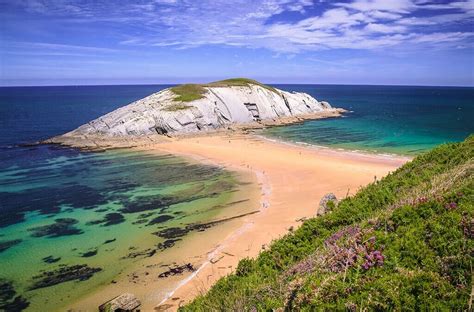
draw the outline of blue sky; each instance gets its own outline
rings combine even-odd
[[[421,0],[339,0],[333,1],[311,0],[129,0],[0,0],[0,85],[134,84],[155,83],[203,82],[230,77],[248,77],[271,83],[389,84],[416,85],[474,85],[474,0],[435,1]]]

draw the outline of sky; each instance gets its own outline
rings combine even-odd
[[[423,85],[474,86],[474,0],[435,1],[419,0],[208,0],[0,0],[0,85],[83,85],[106,84],[166,84],[190,82],[206,82],[233,77],[248,77],[268,83]]]

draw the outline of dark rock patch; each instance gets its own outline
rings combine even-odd
[[[200,232],[204,231],[209,228],[218,224],[249,215],[259,212],[257,211],[251,212],[235,216],[223,219],[212,221],[205,223],[196,223],[187,225],[183,228],[175,227],[168,228],[152,233],[155,235],[162,238],[167,239],[172,239],[179,238],[184,236],[190,232],[195,231]]]
[[[20,239],[14,239],[16,240],[0,241],[0,253],[22,242],[22,240]]]
[[[81,257],[86,257],[84,258],[91,257],[97,255],[98,251],[97,249],[93,249],[95,250],[91,250],[81,254]]]
[[[212,192],[201,194],[197,194],[194,192],[183,192],[179,195],[169,196],[155,196],[151,199],[147,200],[141,200],[131,201],[124,203],[124,208],[121,209],[121,212],[126,213],[134,213],[147,211],[160,210],[160,214],[161,213],[166,210],[169,206],[177,204],[186,203],[192,202],[196,200],[218,196],[220,193],[216,191],[210,191]]]
[[[136,218],[141,219],[145,219],[152,216],[154,213],[155,212],[151,212],[149,213],[143,213],[141,214]]]
[[[79,222],[75,219],[69,218],[61,218],[55,220],[55,223],[48,225],[40,226],[28,229],[28,231],[32,232],[32,237],[47,237],[51,238],[63,236],[75,235],[82,234],[83,231],[73,226]]]
[[[51,255],[43,258],[42,257],[43,262],[50,264],[58,262],[60,259],[61,261],[61,257],[58,257],[56,258]]]
[[[111,239],[107,240],[102,244],[108,244],[116,241],[116,238]]]
[[[173,217],[169,215],[161,215],[149,221],[147,225],[152,225],[166,222],[167,221],[173,219]]]
[[[42,214],[47,215],[53,215],[59,213],[62,205],[69,206],[74,208],[91,209],[108,202],[108,200],[101,192],[90,187],[78,184],[71,184],[58,188],[44,188],[30,189],[26,191],[16,193],[0,192],[0,198],[2,198],[2,203],[0,203],[0,227],[5,227],[14,224],[23,222],[25,213],[34,211],[38,211]],[[37,175],[40,173],[37,169],[34,173],[30,172],[29,174]],[[43,172],[43,177],[49,174],[48,172]]]
[[[158,275],[158,278],[165,278],[171,276],[183,274],[186,271],[191,272],[195,271],[195,269],[191,263],[188,263],[180,266],[170,267],[167,271],[163,272]]]
[[[122,214],[115,212],[113,213],[109,213],[105,215],[103,219],[92,221],[88,222],[87,225],[91,225],[102,224],[102,226],[109,226],[119,224],[124,222],[125,220],[124,216]]]
[[[145,257],[143,258],[151,257],[155,255],[157,251],[158,250],[153,248],[149,248],[144,250],[133,252],[131,252],[127,255],[123,257],[121,258],[123,259],[127,259],[125,258],[132,259],[139,257]]]
[[[158,244],[156,249],[163,250],[173,247],[177,241],[181,241],[181,239],[168,239],[163,242]]]
[[[0,278],[0,310],[8,312],[11,311],[21,311],[27,308],[30,303],[26,299],[21,296],[17,295],[12,283],[9,281]]]
[[[155,232],[153,234],[162,238],[167,239],[173,239],[185,236],[189,231],[186,228],[172,227],[170,228],[169,228]]]
[[[81,265],[63,266],[56,270],[44,272],[38,275],[33,277],[33,282],[29,289],[31,290],[43,288],[53,286],[62,283],[75,280],[84,281],[89,279],[96,273],[101,271],[101,268],[93,268],[83,264]]]
[[[167,197],[155,196],[155,198],[148,200],[141,200],[131,201],[124,203],[124,208],[120,209],[122,213],[134,213],[147,211],[159,209],[166,207],[173,204],[173,200]]]
[[[4,213],[0,213],[0,228],[15,224],[20,223],[24,221],[24,213],[20,211],[10,211],[12,212]],[[4,193],[0,193],[0,198],[4,199],[3,198],[3,194],[6,194]]]
[[[148,222],[148,220],[146,219],[139,219],[135,221],[131,224],[143,224]]]

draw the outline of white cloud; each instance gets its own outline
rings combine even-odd
[[[386,12],[378,10],[374,10],[366,12],[368,16],[369,16],[376,19],[387,20],[396,20],[401,18],[403,16],[401,15],[396,13]]]
[[[349,3],[338,3],[335,5],[342,7],[359,11],[372,11],[374,10],[379,11],[385,11],[399,13],[407,13],[411,11],[415,6],[413,2],[409,0],[356,0]]]
[[[369,23],[365,28],[367,31],[375,33],[402,33],[406,31],[406,27],[402,26],[388,25],[385,24]]]
[[[389,47],[406,47],[412,49],[420,46],[445,44],[445,48],[453,48],[451,42],[456,42],[458,46],[471,46],[474,0],[460,1],[458,0],[443,4],[417,0],[355,0],[348,2],[324,2],[324,7],[319,4],[323,1],[297,0],[261,0],[257,1],[237,0],[155,0],[151,1],[139,0],[118,5],[114,2],[101,1],[71,0],[43,1],[37,0],[20,0],[17,4],[31,11],[58,18],[67,17],[67,23],[78,23],[80,28],[86,23],[115,23],[119,26],[127,25],[135,31],[123,35],[120,43],[129,46],[146,45],[164,48],[184,49],[207,45],[223,45],[256,48],[265,48],[276,52],[295,53],[302,51],[324,49],[379,49]],[[461,31],[443,31],[443,26],[464,23],[470,26]],[[301,12],[299,19],[284,19],[284,12]],[[431,14],[415,14],[420,10],[429,10]],[[272,22],[271,18],[279,15],[278,22]]]

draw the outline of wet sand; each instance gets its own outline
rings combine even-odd
[[[301,146],[272,141],[249,134],[218,134],[202,137],[171,139],[164,143],[148,146],[147,151],[165,152],[224,167],[229,170],[241,172],[251,172],[256,176],[260,193],[260,212],[244,217],[239,227],[230,232],[215,230],[221,233],[220,243],[208,251],[206,258],[193,274],[186,277],[175,290],[169,292],[168,298],[162,301],[155,310],[175,310],[181,305],[204,293],[221,277],[229,274],[235,269],[240,259],[247,257],[254,257],[272,242],[300,224],[302,219],[315,216],[317,212],[319,200],[327,193],[332,192],[339,198],[343,198],[349,194],[354,194],[359,188],[384,176],[411,159],[395,156],[365,154],[321,148]]]

